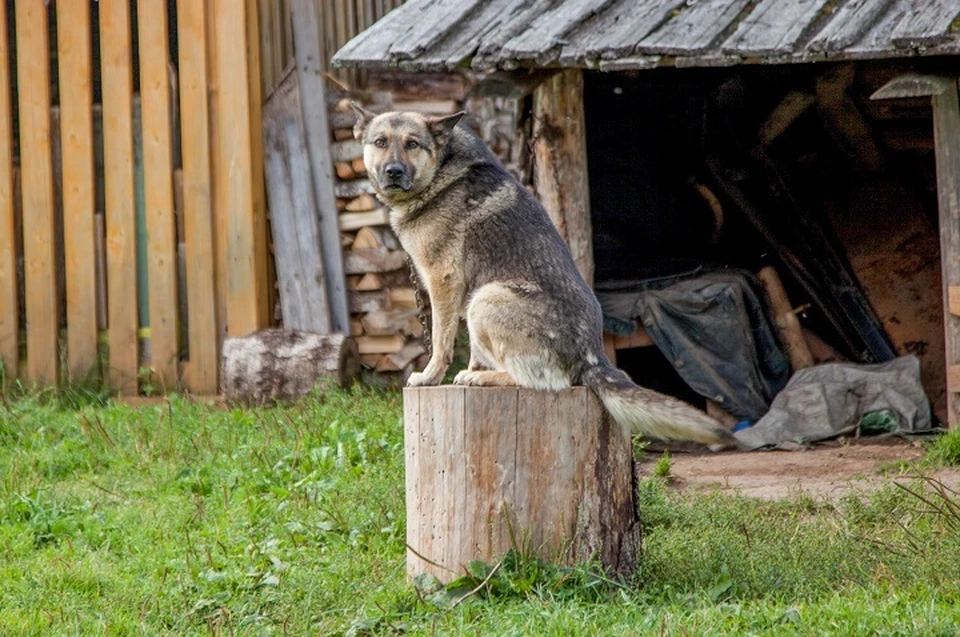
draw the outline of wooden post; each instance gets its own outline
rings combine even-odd
[[[18,295],[16,269],[16,228],[14,212],[12,145],[13,136],[10,91],[12,80],[10,76],[9,57],[10,45],[7,28],[7,2],[0,6],[0,361],[7,379],[17,378],[19,358]]]
[[[67,316],[67,375],[73,381],[82,380],[96,370],[98,362],[98,341],[96,315],[96,285],[90,284],[96,279],[95,236],[95,185],[93,132],[92,57],[90,19],[90,4],[85,2],[57,4],[57,35],[61,115],[60,126],[62,169],[62,188]]]
[[[312,171],[313,187],[320,218],[322,253],[332,331],[349,332],[349,315],[339,231],[339,223],[333,184],[333,163],[330,152],[329,133],[325,95],[317,2],[313,0],[293,0],[292,11],[296,60],[307,145]]]
[[[208,91],[207,49],[209,32],[206,25],[207,0],[180,0],[178,4],[178,25],[181,86],[180,90],[183,169],[183,207],[186,262],[189,358],[190,364],[183,381],[190,391],[201,394],[213,394],[218,388],[217,301],[215,291],[213,242],[212,193],[210,130]]]
[[[139,0],[138,9],[142,119],[145,205],[147,228],[147,256],[151,350],[152,356],[151,365],[161,387],[172,390],[178,384],[178,307],[176,237],[176,221],[174,212],[172,147],[170,78],[168,65],[167,6],[154,0]]]
[[[46,5],[38,2],[17,2],[16,10],[17,63],[22,180],[24,253],[27,331],[27,382],[39,384],[52,384],[58,380],[58,297],[56,273],[54,194],[51,147],[48,17]]]
[[[776,326],[788,355],[793,371],[813,366],[814,360],[805,339],[801,326],[781,280],[775,269],[771,266],[765,266],[759,271],[758,276],[766,291],[769,299]]]
[[[578,69],[568,69],[552,76],[535,89],[533,96],[533,126],[534,158],[533,183],[536,193],[569,247],[577,266],[587,283],[592,286],[594,269],[585,130],[585,118],[583,100],[583,72]]]
[[[99,4],[101,61],[102,70],[106,246],[109,345],[109,383],[112,389],[127,395],[136,394],[138,386],[138,334],[136,247],[132,106],[132,65],[130,9],[128,0],[101,0]]]
[[[461,575],[470,560],[495,561],[511,548],[533,551],[548,561],[570,564],[595,558],[613,573],[630,574],[641,546],[633,483],[633,458],[630,434],[611,419],[591,391],[581,386],[555,393],[515,388],[471,388],[443,386],[404,389],[407,527],[407,573],[412,577],[427,571],[446,583]]]
[[[872,95],[870,99],[884,99],[925,96],[932,97],[936,165],[939,199],[939,222],[941,245],[941,263],[947,393],[948,424],[951,428],[960,427],[960,104],[957,79],[909,74],[895,78]]]

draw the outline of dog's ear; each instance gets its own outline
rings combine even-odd
[[[434,138],[440,147],[445,145],[454,128],[457,124],[465,115],[465,111],[461,111],[452,115],[440,118],[428,118],[426,122],[431,134]]]
[[[376,114],[363,108],[355,102],[351,101],[350,104],[357,116],[357,119],[353,129],[354,136],[356,140],[361,141],[365,130],[373,118],[376,117]]]

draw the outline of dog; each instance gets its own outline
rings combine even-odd
[[[689,440],[720,446],[736,444],[732,434],[707,415],[681,401],[635,385],[625,373],[610,364],[602,347],[602,315],[599,303],[577,269],[567,247],[541,204],[500,162],[477,136],[459,124],[464,112],[445,117],[429,117],[415,112],[389,112],[377,115],[353,103],[357,118],[353,133],[363,146],[363,156],[369,179],[379,200],[388,207],[390,224],[427,290],[431,304],[433,352],[424,370],[410,375],[407,386],[439,385],[452,361],[455,339],[461,317],[466,319],[470,345],[469,366],[455,376],[454,384],[470,386],[517,386],[554,392],[581,383],[595,392],[615,421],[637,433],[663,439]]]

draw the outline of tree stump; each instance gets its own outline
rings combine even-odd
[[[425,572],[446,583],[463,574],[465,566],[474,559],[493,563],[511,549],[530,550],[552,563],[573,564],[596,558],[611,573],[626,575],[632,573],[641,541],[635,498],[632,443],[628,432],[612,420],[592,391],[580,386],[559,392],[544,392],[526,389],[443,386],[404,389],[404,403],[407,527],[407,572],[411,578]]]
[[[324,335],[279,329],[264,329],[244,337],[227,338],[223,345],[221,378],[222,390],[228,401],[249,404],[264,404],[300,398],[324,382],[331,382],[345,388],[355,380],[359,372],[359,355],[355,341],[345,334],[332,334]]]

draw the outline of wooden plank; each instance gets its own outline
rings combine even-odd
[[[265,155],[273,241],[276,246],[275,257],[284,327],[321,334],[331,332],[330,315],[325,284],[319,221],[313,187],[301,107],[298,75],[290,69],[264,106]]]
[[[382,248],[355,249],[345,252],[344,267],[346,274],[359,274],[375,272],[390,272],[404,268],[407,264],[407,257],[406,252],[389,250]]]
[[[264,172],[263,121],[262,115],[263,95],[261,87],[260,28],[256,4],[258,0],[247,0],[247,15],[246,19],[247,33],[248,79],[250,114],[250,125],[254,228],[254,263],[255,273],[259,280],[258,288],[265,292],[258,298],[258,324],[262,326],[268,325],[273,310],[271,302],[276,300],[267,281],[268,263],[265,176]]]
[[[955,316],[960,316],[960,285],[949,285],[947,291],[948,308],[950,313]]]
[[[553,76],[534,91],[533,118],[534,159],[533,180],[535,191],[570,250],[578,269],[586,282],[592,286],[594,269],[588,176],[583,168],[586,164],[585,116],[583,102],[583,72],[578,69],[567,69]]]
[[[948,365],[946,378],[948,395],[953,394],[960,393],[960,365],[953,364],[955,365]],[[952,428],[955,425],[951,425]]]
[[[167,46],[168,32],[166,5],[152,0],[138,0],[138,24],[140,59],[140,90],[142,109],[145,208],[147,225],[147,257],[152,360],[151,365],[157,383],[168,389],[176,388],[178,381],[178,332],[179,328],[176,229],[172,176],[173,171],[172,152],[173,139],[170,121],[171,104]]]
[[[7,3],[0,6],[0,309],[0,364],[3,368],[3,375],[8,381],[17,378],[19,358],[18,294],[16,268],[17,248],[14,197],[14,185],[12,151],[13,130],[10,88],[13,84],[10,71]]]
[[[96,280],[95,201],[95,185],[93,135],[92,55],[89,2],[74,2],[57,4],[57,35],[60,93],[60,127],[62,159],[64,247],[67,317],[67,377],[73,381],[80,381],[91,376],[98,364],[97,287],[90,283]]]
[[[540,66],[550,61],[566,40],[566,36],[592,17],[602,13],[616,3],[612,0],[580,0],[559,3],[550,9],[542,12],[518,35],[507,42],[503,48],[501,56],[522,60],[535,60]]]
[[[210,153],[210,128],[208,90],[208,30],[206,22],[207,0],[178,0],[178,27],[183,173],[184,192],[183,197],[184,237],[186,245],[186,268],[188,321],[189,371],[184,377],[184,384],[194,394],[211,394],[218,390],[219,361],[217,331],[217,306],[215,290],[213,243],[212,184]]]
[[[561,63],[567,66],[598,58],[611,59],[626,57],[634,52],[641,40],[661,24],[679,7],[684,4],[684,0],[618,0],[617,4],[604,11],[598,18],[587,23],[572,33],[560,56]]]
[[[851,0],[841,6],[831,17],[825,27],[816,34],[807,45],[807,50],[817,52],[833,52],[840,51],[857,42],[893,5],[894,0]]]
[[[960,104],[956,80],[951,80],[949,88],[932,98],[933,108],[936,167],[939,202],[939,224],[940,232],[942,293],[944,301],[945,356],[949,380],[951,372],[960,362],[960,318],[952,314],[950,306],[951,289],[960,285]],[[947,403],[949,427],[954,428],[960,426],[960,384],[948,382]]]
[[[924,0],[922,10],[917,10],[917,4],[914,2],[914,10],[906,13],[894,29],[891,38],[894,45],[901,48],[937,45],[956,37],[950,34],[950,27],[960,14],[960,7],[955,0]]]
[[[132,109],[132,62],[129,3],[125,0],[102,0],[99,4],[100,30],[100,45],[102,72],[105,200],[107,283],[109,338],[109,382],[112,389],[126,395],[137,394],[138,358],[136,252]]]
[[[394,334],[395,335],[373,336],[360,336],[355,338],[360,354],[389,354],[398,352],[402,350],[405,344],[405,339],[402,335]]]
[[[833,0],[764,0],[755,6],[753,10],[739,25],[734,33],[722,46],[722,50],[727,53],[734,53],[745,56],[761,56],[777,54],[789,54],[809,26],[817,17],[826,4]]]
[[[336,183],[334,187],[334,192],[337,198],[353,198],[365,194],[374,194],[375,192],[369,180],[365,179],[358,179],[353,181]]]
[[[695,3],[685,5],[662,26],[642,39],[636,52],[670,55],[692,55],[704,53],[712,47],[717,39],[724,33],[752,0],[700,0]]]
[[[254,195],[255,171],[262,169],[253,165],[254,142],[251,138],[251,112],[248,64],[248,40],[246,26],[246,5],[228,0],[213,0],[213,10],[217,18],[214,25],[218,90],[216,101],[216,136],[218,140],[213,151],[219,155],[214,165],[216,190],[222,189],[225,218],[223,222],[226,236],[223,241],[224,303],[227,333],[231,336],[243,336],[262,327],[261,297],[266,294],[265,273],[258,271],[258,232],[263,232],[264,223],[257,208]]]
[[[53,176],[51,153],[51,139],[48,24],[46,6],[36,2],[18,2],[15,11],[17,47],[17,75],[18,83],[23,224],[24,274],[27,329],[27,364],[25,378],[31,384],[52,384],[58,380],[58,294],[56,276],[56,261]]]
[[[812,94],[794,89],[788,93],[771,113],[761,127],[758,135],[762,145],[767,146],[771,144],[782,134],[804,113],[816,102],[815,98]]]
[[[324,69],[320,65],[319,27],[316,3],[312,0],[295,0],[292,5],[296,55],[307,144],[313,175],[313,187],[320,218],[321,240],[325,280],[332,330],[345,333],[349,328],[349,317],[335,197],[333,189],[333,162],[331,158],[323,73]]]
[[[395,60],[407,60],[417,57],[433,47],[451,31],[457,29],[484,0],[436,0],[429,5],[428,10],[420,13],[410,20],[408,28],[401,36],[390,44],[390,57]]]
[[[344,213],[339,215],[339,230],[346,231],[356,230],[365,226],[384,225],[389,222],[389,211],[385,206],[380,209],[368,212]]]

